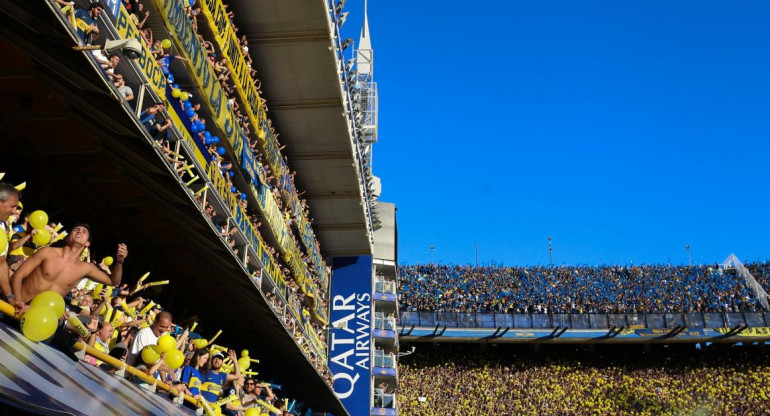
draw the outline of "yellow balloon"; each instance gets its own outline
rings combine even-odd
[[[165,39],[161,42],[161,46],[165,49],[171,48],[172,44],[172,41],[169,39]]]
[[[166,351],[165,361],[166,365],[171,369],[176,369],[182,366],[185,358],[183,353],[177,349],[173,349],[167,352]]]
[[[248,357],[240,357],[242,358],[238,359],[238,364],[240,368],[241,372],[242,371],[248,370],[248,369],[250,365],[250,361]]]
[[[48,216],[46,212],[41,210],[36,210],[30,214],[29,218],[29,222],[32,227],[39,230],[44,229],[48,223]]]
[[[58,317],[52,308],[38,307],[31,307],[23,316],[21,322],[21,329],[25,337],[32,341],[41,341],[50,338],[55,333],[58,323]]]
[[[196,339],[195,341],[194,339],[194,344],[195,348],[200,349],[204,348],[208,345],[208,341],[205,339]]]
[[[98,297],[99,295],[100,297],[101,292],[104,287],[105,286],[101,283],[100,283],[96,285],[92,292],[92,296]]]
[[[103,258],[102,263],[104,263],[108,267],[112,265],[114,261],[113,257],[110,256]]]
[[[241,351],[241,357],[249,357],[249,351],[246,349],[245,349]]]
[[[172,95],[173,97],[178,98],[181,96],[182,92],[180,89],[175,88],[173,89],[172,90]]]
[[[189,94],[186,92],[181,92],[180,97],[179,95],[180,100],[184,101],[188,99],[189,98]]]
[[[50,242],[51,238],[51,234],[47,231],[42,229],[38,229],[38,231],[33,237],[33,242],[38,246],[44,246],[48,244]]]
[[[259,416],[259,411],[255,408],[248,408],[245,412],[244,416]]]
[[[176,346],[176,340],[172,336],[168,334],[163,334],[158,340],[157,344],[159,348],[160,352],[167,352],[173,350]]]
[[[31,301],[30,306],[32,308],[40,307],[47,308],[53,310],[57,317],[61,317],[64,313],[65,309],[65,304],[62,296],[56,292],[50,291],[46,291],[39,294]]]
[[[152,346],[145,346],[141,352],[141,356],[144,362],[151,365],[157,362],[160,357],[159,355]]]
[[[8,246],[8,237],[6,233],[4,231],[0,230],[0,253],[4,253],[6,250]]]

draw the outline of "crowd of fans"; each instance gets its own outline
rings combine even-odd
[[[562,350],[536,354],[517,354],[512,347],[489,347],[485,353],[475,346],[418,347],[418,352],[400,360],[398,405],[400,414],[415,416],[464,415],[686,415],[768,415],[770,411],[767,406],[770,382],[770,357],[762,347],[729,347],[699,351],[690,346],[677,351],[668,348],[646,353],[628,354],[628,347],[604,355]]]
[[[255,379],[257,373],[241,367],[234,351],[204,340],[198,334],[174,324],[172,314],[143,295],[147,288],[169,282],[147,282],[148,272],[131,287],[122,281],[122,265],[128,256],[128,248],[122,243],[114,257],[106,256],[99,261],[89,248],[91,244],[91,231],[87,224],[76,224],[67,233],[60,224],[52,223],[35,229],[20,200],[21,194],[14,186],[0,182],[0,232],[9,237],[7,247],[0,255],[0,287],[4,300],[14,306],[19,314],[24,314],[28,310],[30,301],[45,290],[61,293],[66,308],[55,334],[45,342],[76,359],[75,342],[81,341],[101,352],[137,368],[148,376],[171,385],[173,389],[197,399],[203,397],[210,403],[231,396],[236,398],[222,406],[222,414],[241,416],[250,408],[256,409],[260,415],[295,415],[303,406],[280,396],[280,386]],[[171,334],[176,339],[176,348],[184,352],[184,364],[179,367],[167,366],[164,353],[148,361],[141,353],[144,347],[154,345],[163,334]],[[85,355],[84,360],[114,374],[117,369],[91,355]],[[45,244],[36,244],[34,236],[44,231],[52,234]],[[143,378],[132,378],[134,382],[146,388],[151,388]]]
[[[317,273],[318,268],[328,268],[323,264],[317,265],[299,235],[299,227],[293,226],[306,221],[312,224],[309,208],[301,193],[286,191],[296,189],[294,180],[295,172],[274,172],[260,145],[256,129],[238,102],[234,79],[227,66],[227,59],[217,48],[216,43],[206,39],[207,33],[198,30],[201,13],[200,5],[194,0],[186,3],[187,14],[206,52],[208,63],[226,94],[225,104],[235,113],[238,131],[247,142],[257,163],[261,178],[281,211],[285,228],[291,241],[304,263],[318,295],[314,298],[306,297],[290,268],[275,247],[264,245],[286,282],[290,292],[286,301],[301,312],[301,323],[291,316],[286,317],[287,327],[293,327],[298,342],[305,342],[299,327],[308,322],[321,344],[325,346],[325,329],[323,323],[314,318],[314,310],[328,310],[328,285]],[[259,211],[249,204],[247,191],[238,189],[235,183],[237,161],[226,159],[231,156],[219,142],[219,138],[210,133],[212,123],[208,124],[202,106],[206,104],[206,100],[182,89],[176,82],[174,71],[183,71],[182,66],[174,67],[174,61],[187,61],[176,53],[166,33],[154,33],[147,23],[154,18],[140,0],[122,0],[123,5],[140,31],[140,37],[152,54],[164,74],[169,91],[174,91],[166,96],[182,119],[185,128],[205,146],[212,163],[216,165],[227,182],[227,187],[237,199],[256,230],[260,230]],[[164,154],[166,160],[184,181],[195,181],[198,175],[173,144],[172,119],[166,115],[166,107],[160,103],[148,103],[138,117]],[[95,59],[101,66],[105,76],[111,80],[122,97],[131,105],[134,100],[134,92],[123,73],[129,69],[117,54],[106,56],[100,51],[93,51]],[[106,7],[100,2],[92,2],[88,8],[75,10],[75,17],[86,24],[77,26],[82,42],[88,44],[98,41],[99,33],[99,17]],[[235,254],[240,254],[234,236],[237,231],[235,226],[227,221],[227,212],[220,215],[201,194],[195,194],[203,211],[220,229],[221,237],[227,241]],[[258,90],[262,87],[249,53],[248,41],[245,36],[238,36],[242,54],[246,61],[250,76]],[[231,26],[238,35],[234,12],[228,10]],[[319,362],[319,371],[325,371],[315,353],[308,353],[312,361]],[[268,120],[269,128],[276,143],[279,136]],[[318,240],[312,235],[315,250],[321,250]],[[265,99],[260,101],[264,111],[268,110]],[[57,1],[63,6],[70,6],[71,2]],[[282,163],[288,162],[284,155]]]
[[[675,312],[730,312],[762,310],[760,301],[733,269],[723,269],[717,266],[673,266],[669,265],[546,267],[461,266],[457,265],[427,264],[400,267],[399,298],[401,308],[406,311],[530,313],[612,313]],[[760,283],[767,285],[768,263],[749,265],[749,270],[760,270]]]

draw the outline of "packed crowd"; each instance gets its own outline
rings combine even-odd
[[[484,266],[480,267],[434,264],[402,266],[399,283],[401,308],[407,311],[542,313],[616,313],[669,312],[729,312],[762,310],[759,300],[734,270],[725,270],[715,266],[675,266],[653,265],[633,266],[521,267]]]
[[[686,415],[769,415],[770,410],[767,406],[770,382],[770,360],[766,352],[749,347],[739,347],[698,351],[689,346],[687,351],[628,354],[627,347],[613,355],[600,356],[583,352],[517,355],[502,346],[490,348],[488,352],[480,352],[477,346],[442,347],[418,347],[417,353],[400,360],[399,413],[412,416],[465,415]]]
[[[261,147],[256,130],[237,98],[235,81],[228,69],[227,60],[217,48],[217,44],[204,38],[206,32],[198,30],[201,13],[200,4],[193,0],[186,3],[186,12],[204,48],[210,66],[227,97],[224,104],[234,111],[240,135],[246,139],[256,161],[263,183],[281,211],[287,234],[303,262],[316,289],[317,299],[305,296],[289,266],[274,246],[264,244],[271,258],[286,281],[290,293],[285,300],[301,312],[300,322],[289,314],[285,317],[286,323],[299,342],[304,341],[299,327],[306,321],[325,346],[325,329],[323,323],[314,318],[313,310],[328,310],[328,286],[316,271],[317,267],[326,268],[324,264],[318,265],[308,251],[296,225],[306,220],[312,224],[309,207],[301,192],[296,193],[295,172],[274,173]],[[182,67],[173,66],[173,62],[187,60],[177,54],[167,33],[154,33],[147,23],[152,18],[148,7],[138,0],[122,0],[123,5],[141,33],[141,38],[158,64],[166,79],[169,103],[182,119],[183,127],[204,146],[212,163],[216,165],[227,183],[227,187],[236,198],[256,230],[267,231],[259,219],[259,211],[248,202],[248,191],[239,189],[235,182],[237,161],[226,159],[234,155],[228,154],[219,137],[212,135],[212,123],[207,124],[204,99],[184,90],[176,82],[174,71],[183,71]],[[194,182],[200,176],[174,145],[171,117],[167,116],[165,104],[149,102],[138,117],[162,151],[167,161],[186,183]],[[134,98],[133,89],[127,83],[123,71],[128,69],[117,54],[106,56],[100,51],[93,51],[94,58],[101,66],[105,76],[111,80],[122,97],[131,105]],[[77,25],[78,33],[85,44],[97,42],[99,34],[99,17],[105,10],[104,4],[98,1],[90,4],[87,9],[77,9],[73,15],[85,24]],[[235,254],[240,254],[234,235],[237,231],[235,226],[227,222],[227,213],[218,214],[214,208],[199,192],[195,194],[204,213],[219,227],[222,238],[226,240]],[[260,93],[261,84],[249,53],[248,41],[245,36],[237,36],[251,78]],[[234,13],[228,9],[231,27],[238,34]],[[279,136],[268,119],[269,128],[276,143]],[[316,354],[303,345],[312,361],[316,361]],[[313,234],[313,245],[320,251],[320,244]],[[268,110],[266,100],[260,100],[264,111]],[[56,1],[66,8],[71,2]]]
[[[168,384],[177,392],[212,403],[230,398],[221,408],[222,414],[238,416],[249,415],[297,415],[303,406],[280,396],[280,386],[256,379],[257,372],[248,371],[252,361],[245,350],[238,359],[233,350],[213,343],[217,335],[207,341],[194,332],[195,326],[184,328],[174,324],[172,314],[153,301],[144,297],[143,293],[149,287],[165,285],[170,281],[147,281],[150,272],[139,278],[133,288],[123,282],[123,264],[128,256],[128,246],[119,243],[114,256],[106,256],[99,261],[90,248],[92,240],[90,227],[86,224],[76,224],[67,232],[62,230],[62,226],[48,221],[47,214],[39,210],[25,214],[20,191],[10,184],[0,182],[0,287],[4,300],[13,306],[22,317],[32,310],[30,303],[39,295],[58,293],[63,301],[63,313],[53,335],[47,336],[45,342],[76,359],[75,342],[82,341],[96,350],[135,367],[151,377]],[[170,334],[176,347],[181,353],[178,359],[167,357],[165,352],[154,355],[148,348],[162,343],[158,340]],[[115,374],[116,368],[89,354],[83,360]],[[146,380],[134,378],[134,382],[150,390]],[[24,335],[30,336],[22,323]]]

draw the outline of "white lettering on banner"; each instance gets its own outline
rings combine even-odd
[[[332,327],[343,332],[330,332],[330,361],[351,372],[339,371],[334,375],[334,380],[341,379],[347,380],[350,384],[350,388],[345,391],[335,391],[340,400],[348,397],[355,391],[355,383],[360,377],[352,365],[347,362],[349,358],[356,357],[355,366],[368,371],[370,367],[370,339],[371,323],[370,319],[371,309],[371,295],[367,293],[358,294],[354,293],[347,297],[339,295],[334,296],[332,300],[332,310],[349,312],[333,322]],[[358,327],[354,330],[349,327],[350,320]]]
[[[340,379],[344,379],[349,381],[350,387],[347,391],[343,392],[336,392],[337,397],[340,399],[345,399],[351,396],[354,392],[356,383],[360,377],[357,373],[352,377],[346,373],[338,373],[333,375],[333,381]]]

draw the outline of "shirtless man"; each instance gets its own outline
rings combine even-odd
[[[10,302],[19,312],[23,312],[28,308],[27,304],[37,295],[44,291],[54,291],[64,296],[84,277],[102,284],[116,286],[120,284],[122,276],[122,265],[127,255],[127,246],[119,243],[114,268],[110,276],[92,264],[80,260],[83,250],[90,245],[90,231],[87,225],[79,224],[74,227],[67,238],[65,247],[44,247],[33,254],[25,261],[13,276],[11,282],[13,297]]]

